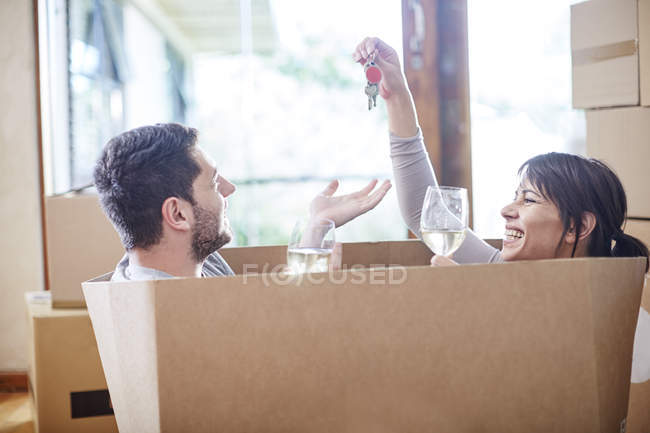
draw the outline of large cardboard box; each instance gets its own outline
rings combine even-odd
[[[650,432],[650,312],[650,274],[647,274],[637,326],[634,345],[634,357],[632,379],[630,390],[628,417],[628,426],[627,433],[646,433]]]
[[[72,194],[62,196],[47,197],[45,202],[46,220],[46,237],[48,276],[48,287],[52,294],[52,299],[54,307],[81,307],[85,306],[81,289],[81,282],[113,269],[125,252],[115,230],[100,208],[97,194]]]
[[[650,218],[650,172],[649,168],[650,158],[650,107],[633,107],[604,110],[591,110],[586,112],[587,128],[586,146],[588,156],[604,160],[618,175],[626,191],[628,202],[628,218]]]
[[[427,263],[430,256],[416,243],[395,245],[389,242],[369,244],[360,265],[373,267],[291,277],[278,274],[251,274],[205,279],[185,278],[151,281],[108,283],[106,277],[82,284],[121,432],[361,432],[490,431],[507,432],[620,432],[624,428],[628,405],[633,340],[640,302],[645,262],[639,258],[572,259],[436,268],[428,266],[378,267],[409,256],[418,263]],[[264,269],[265,262],[255,261],[255,248],[249,248],[247,268]],[[352,265],[350,257],[344,250],[344,264]]]
[[[117,432],[117,427],[108,395],[108,390],[88,313],[86,309],[52,309],[48,292],[32,292],[26,294],[26,299],[29,323],[29,368],[28,372],[30,393],[33,399],[35,432],[47,433],[110,433]]]
[[[592,108],[617,106],[650,105],[650,0],[591,0],[571,6],[571,37],[573,92],[573,108]]]

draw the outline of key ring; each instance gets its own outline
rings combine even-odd
[[[364,68],[366,77],[369,83],[375,84],[381,82],[382,75],[381,71],[378,67],[374,62],[375,56],[376,58],[377,51],[375,51],[367,57],[367,61]]]

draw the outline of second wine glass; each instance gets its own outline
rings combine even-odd
[[[468,196],[466,188],[442,186],[429,186],[426,193],[421,214],[420,228],[423,242],[436,254],[448,257],[457,250],[465,239],[468,222]]]
[[[335,224],[332,220],[312,217],[313,218],[299,219],[296,223],[292,232],[287,251],[287,259],[288,271],[295,274],[317,272],[327,272],[329,269],[332,252],[335,242]]]

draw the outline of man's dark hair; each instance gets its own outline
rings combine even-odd
[[[626,257],[643,256],[648,258],[648,248],[643,242],[623,232],[627,209],[627,203],[625,191],[617,175],[604,163],[598,159],[581,157],[577,155],[553,152],[534,157],[525,162],[519,170],[519,174],[524,177],[547,199],[554,203],[558,208],[563,225],[563,238],[570,229],[576,232],[576,240],[573,246],[572,257],[577,249],[578,235],[583,230],[582,217],[585,212],[590,212],[595,216],[596,224],[590,236],[587,252],[589,256],[602,256]]]
[[[168,197],[178,197],[195,205],[192,187],[193,182],[200,173],[200,167],[193,156],[198,134],[198,130],[178,124],[171,123],[137,128],[123,133],[113,138],[106,144],[94,170],[94,181],[99,194],[102,208],[115,227],[125,248],[129,250],[137,247],[145,249],[157,244],[160,240],[162,233],[162,204]]]

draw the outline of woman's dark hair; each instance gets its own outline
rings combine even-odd
[[[644,243],[634,237],[624,233],[622,228],[626,218],[627,206],[626,194],[618,177],[606,164],[596,159],[554,152],[536,156],[525,162],[519,169],[519,176],[524,177],[547,199],[554,203],[559,210],[563,226],[563,238],[570,229],[577,234],[582,232],[582,217],[585,212],[590,212],[595,216],[596,224],[590,236],[587,250],[588,256],[602,256],[627,257],[644,256],[648,259],[648,248]],[[578,235],[572,249],[572,258],[577,248]],[[612,249],[612,241],[616,242]],[[645,268],[648,270],[648,260]]]
[[[159,243],[162,233],[162,221],[161,206],[168,197],[179,197],[194,205],[192,184],[200,172],[200,167],[192,155],[197,139],[198,133],[196,129],[172,123],[137,128],[123,133],[113,138],[106,144],[94,170],[94,182],[99,194],[102,208],[115,227],[125,248],[130,250],[136,247],[147,248]]]

